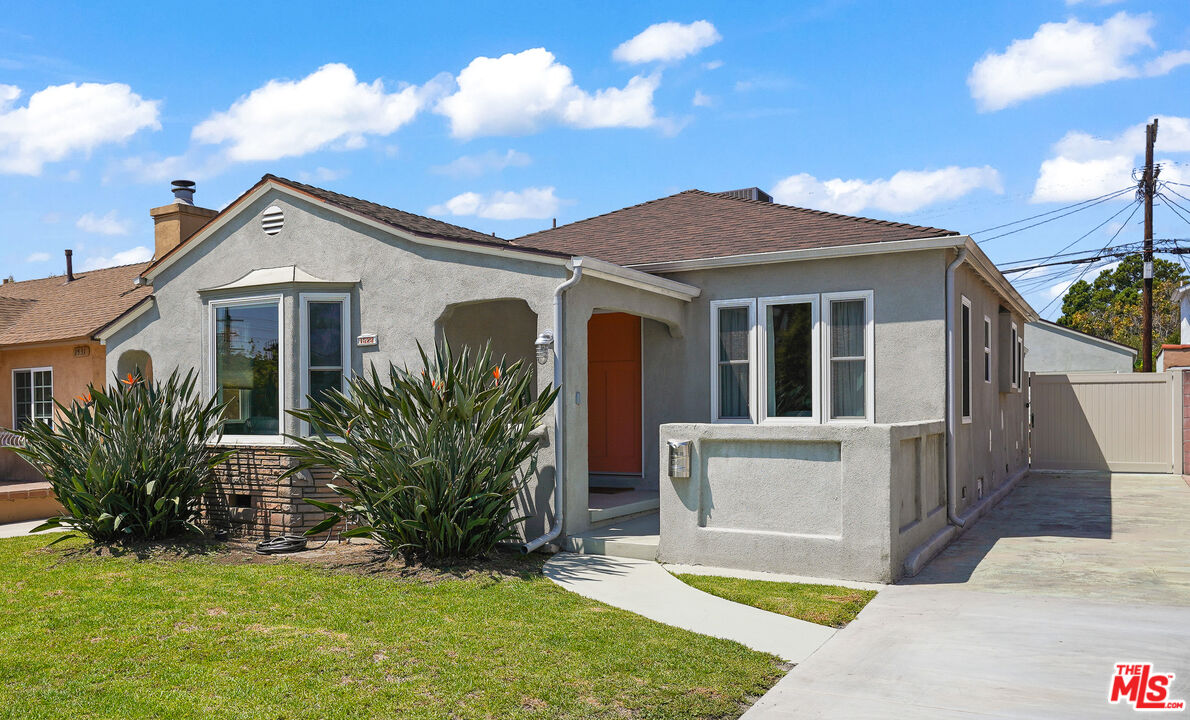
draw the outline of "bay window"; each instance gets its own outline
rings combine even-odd
[[[711,406],[713,422],[810,423],[841,421],[872,422],[872,292],[852,292],[723,300],[711,302],[712,368]]]
[[[213,393],[227,406],[224,412],[223,433],[229,436],[280,436],[283,419],[282,373],[283,318],[281,296],[263,296],[243,299],[212,301],[210,307],[211,360]]]

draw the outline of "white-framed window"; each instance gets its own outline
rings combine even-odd
[[[285,401],[284,390],[285,367],[284,362],[285,332],[283,297],[279,295],[262,295],[209,301],[209,372],[211,393],[229,405],[224,414],[223,430],[226,440],[249,439],[256,441],[280,441],[283,430]]]
[[[711,391],[712,421],[728,423],[752,423],[755,419],[753,398],[755,394],[756,379],[753,368],[756,316],[756,299],[751,299],[715,301],[711,303]]]
[[[299,383],[301,408],[307,408],[310,397],[317,397],[330,388],[346,391],[350,368],[351,347],[350,296],[346,293],[301,293],[300,298],[300,328],[299,355],[300,374]]]
[[[961,299],[960,338],[961,345],[960,352],[960,362],[961,396],[960,405],[962,422],[966,423],[971,422],[972,384],[972,320],[971,301],[964,295]]]
[[[793,295],[760,298],[758,324],[760,355],[758,383],[760,389],[759,416],[761,422],[780,423],[795,423],[816,422],[818,418],[820,377],[818,336],[819,318],[819,300],[817,295]]]
[[[34,422],[41,421],[52,425],[54,412],[53,391],[53,372],[51,367],[40,367],[38,368],[14,369],[12,373],[13,405],[13,428],[19,430]]]
[[[828,293],[823,295],[827,376],[826,380],[827,396],[826,411],[831,421],[847,420],[871,422],[874,391],[872,379],[872,349],[874,345],[873,291],[845,293]]]
[[[1019,340],[1019,336],[1017,324],[1014,321],[1011,325],[1011,343],[1009,347],[1009,351],[1011,355],[1011,370],[1010,379],[1011,387],[1015,389],[1020,387],[1019,377],[1020,365],[1020,356],[1017,350]]]
[[[992,383],[992,365],[991,358],[992,336],[992,325],[989,317],[986,314],[983,319],[983,328],[984,344],[983,348],[984,378],[985,383]]]
[[[1024,354],[1023,345],[1023,338],[1018,335],[1016,339],[1015,355],[1016,355],[1016,373],[1015,383],[1018,388],[1023,388],[1023,358]]]
[[[713,422],[783,424],[834,422],[871,422],[873,417],[873,292],[867,291],[793,295],[711,301],[711,416]]]

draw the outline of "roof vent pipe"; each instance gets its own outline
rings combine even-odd
[[[67,282],[71,282],[75,280],[73,272],[72,257],[73,253],[71,249],[66,249],[65,252],[66,272]]]
[[[195,182],[188,180],[173,180],[171,189],[176,201],[187,205],[193,205]]]

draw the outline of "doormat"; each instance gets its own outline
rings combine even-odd
[[[589,486],[589,492],[596,494],[615,494],[632,491],[634,488],[626,487],[617,487],[603,486],[599,487],[593,486]]]

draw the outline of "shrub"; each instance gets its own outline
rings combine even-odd
[[[419,345],[423,369],[389,367],[387,382],[373,366],[371,373],[351,379],[348,393],[332,390],[310,402],[310,409],[292,412],[310,425],[313,436],[290,438],[298,445],[285,451],[299,462],[290,472],[320,466],[331,467],[346,485],[328,485],[346,501],[339,505],[306,499],[331,515],[306,534],[321,534],[345,518],[360,524],[343,535],[372,537],[392,554],[437,561],[485,555],[499,542],[512,537],[524,517],[514,517],[512,503],[536,468],[537,439],[534,432],[558,394],[552,389],[532,400],[533,367],[517,362],[506,368],[494,362],[487,346],[472,357],[466,348],[455,357],[446,345],[439,347],[431,360]]]
[[[106,389],[89,386],[87,394],[76,399],[69,407],[55,401],[58,411],[53,425],[37,421],[16,432],[25,444],[15,451],[42,470],[68,514],[50,519],[37,529],[73,527],[98,543],[119,540],[159,540],[197,529],[200,497],[210,487],[215,467],[229,456],[209,449],[207,443],[217,436],[223,408],[215,399],[203,402],[195,391],[196,376],[192,370],[180,378],[176,370],[164,383],[149,382],[133,374]]]

